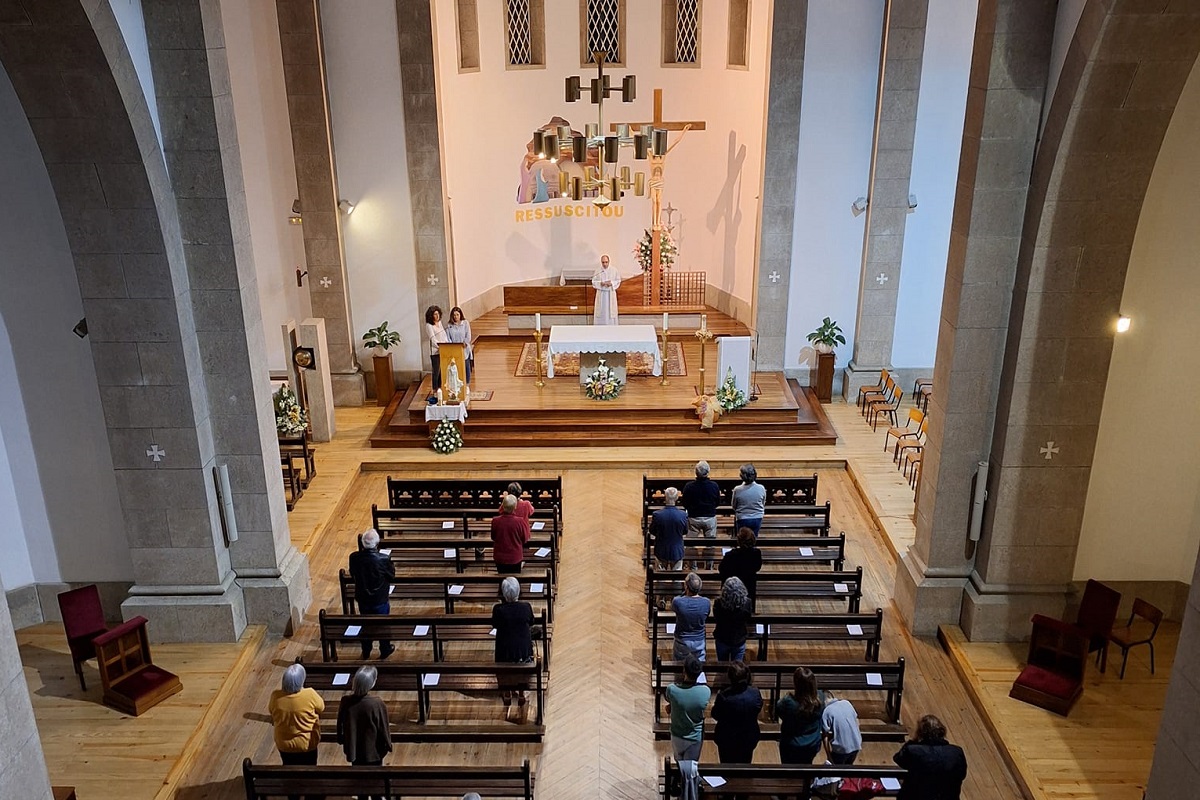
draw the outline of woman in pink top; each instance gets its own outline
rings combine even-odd
[[[534,512],[534,508],[531,502],[522,498],[522,488],[520,484],[514,481],[507,485],[506,493],[515,496],[518,500],[516,508],[513,514],[524,519],[528,522]]]

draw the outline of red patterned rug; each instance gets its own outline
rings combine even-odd
[[[666,358],[664,366],[668,377],[686,376],[687,372],[682,345],[677,342],[668,342]],[[645,353],[632,352],[627,354],[627,376],[651,376],[653,367],[652,356]],[[554,368],[556,376],[579,376],[579,355],[575,353],[565,353],[554,356]],[[516,377],[534,377],[536,372],[534,350],[535,344],[531,342],[523,345],[515,374]],[[547,345],[543,344],[543,354]]]

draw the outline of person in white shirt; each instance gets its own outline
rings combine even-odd
[[[601,268],[594,273],[591,283],[596,290],[594,317],[594,325],[618,325],[618,312],[616,291],[622,281],[616,268],[610,267],[610,260],[608,255],[601,255]]]

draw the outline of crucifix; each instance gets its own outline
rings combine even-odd
[[[706,122],[701,120],[689,121],[667,121],[663,120],[662,103],[663,89],[655,88],[653,102],[654,119],[650,122],[627,123],[635,129],[648,124],[658,131],[678,131],[682,134],[662,152],[655,151],[650,157],[651,170],[648,184],[650,193],[652,212],[651,226],[652,248],[651,283],[651,297],[660,304],[662,295],[661,238],[662,232],[661,209],[661,198],[665,180],[665,162],[667,154],[679,143],[689,130],[706,130]],[[617,130],[617,123],[612,123],[611,130]]]

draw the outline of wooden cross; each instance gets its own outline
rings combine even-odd
[[[681,140],[688,130],[706,130],[706,124],[704,120],[682,121],[667,121],[663,119],[662,104],[663,89],[655,88],[653,98],[653,112],[654,119],[650,122],[639,122],[625,123],[636,129],[648,124],[657,129],[681,132],[681,136],[669,146],[666,153],[651,156],[651,175],[649,183],[652,212],[652,233],[651,296],[657,305],[661,300],[661,232],[662,228],[660,214],[662,188],[665,182],[665,157]],[[619,123],[611,123],[610,131],[616,131]]]

